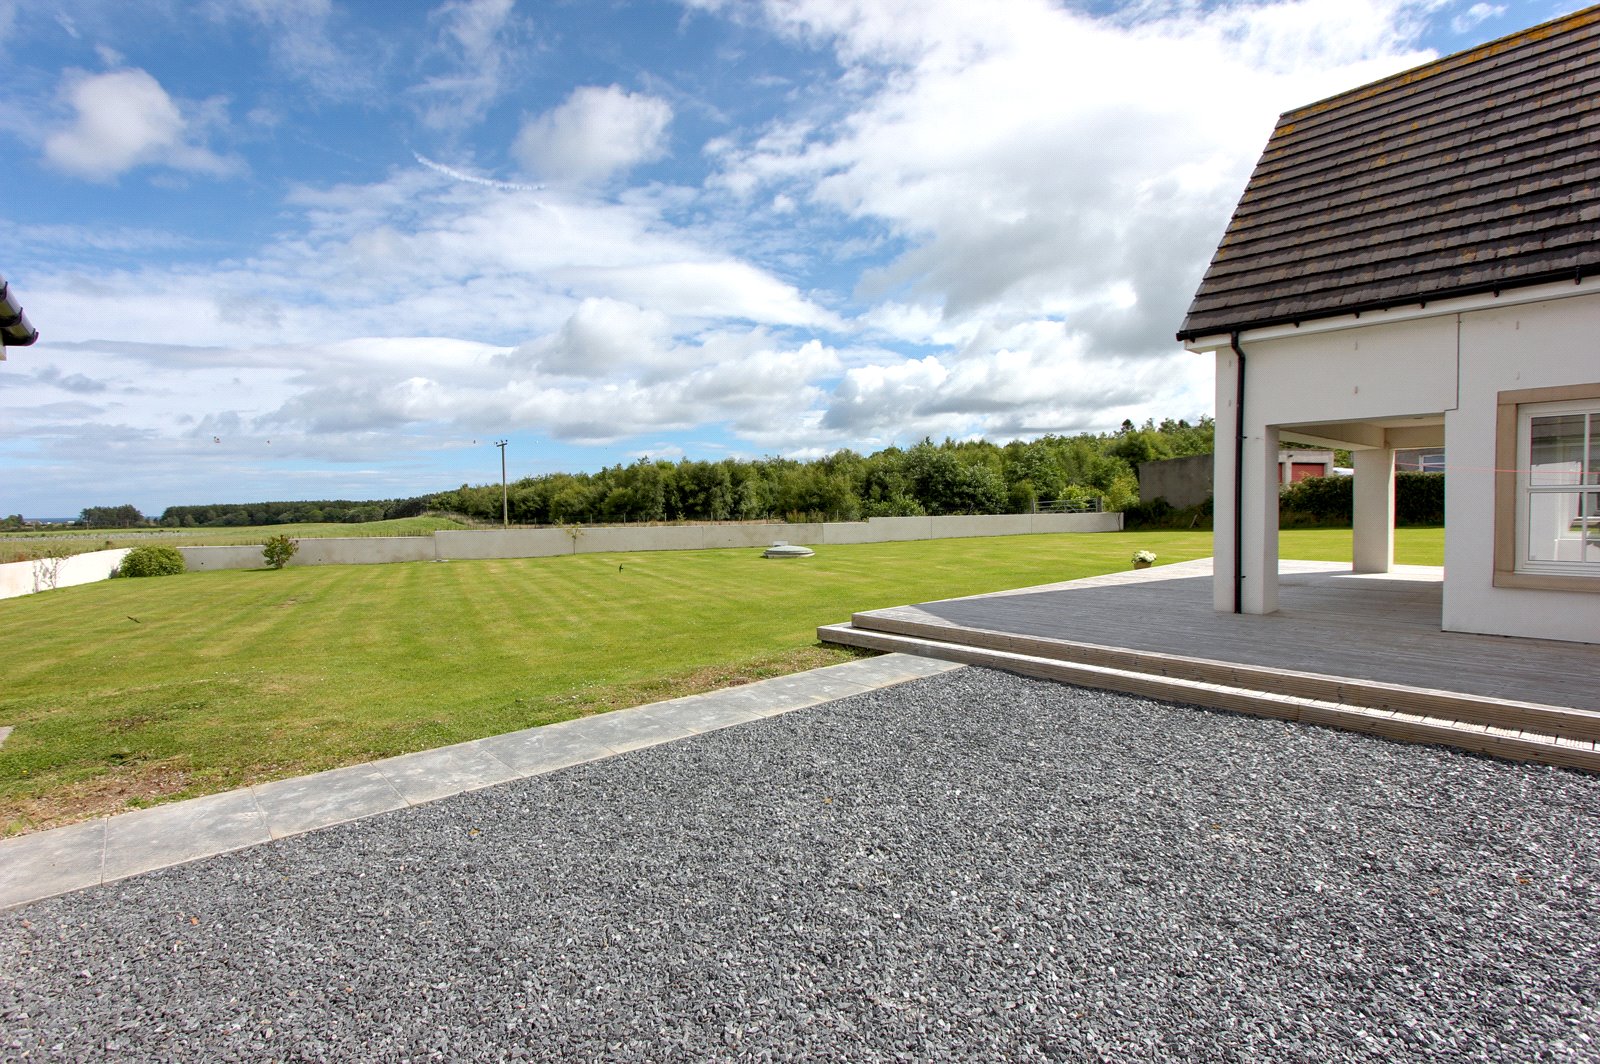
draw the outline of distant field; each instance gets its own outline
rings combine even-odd
[[[853,652],[817,644],[813,629],[861,610],[1057,581],[1125,569],[1134,549],[1151,548],[1163,564],[1208,555],[1212,538],[1206,532],[1140,532],[950,540],[821,547],[813,559],[766,561],[753,549],[214,572],[100,583],[1,601],[0,724],[16,728],[0,750],[0,821],[8,835],[140,805],[403,753],[847,660]],[[1350,531],[1284,532],[1284,557],[1349,559]],[[1400,561],[1439,565],[1443,530],[1400,530]]]
[[[150,528],[115,530],[58,529],[0,533],[0,562],[27,560],[47,555],[57,548],[73,554],[157,542],[177,546],[209,546],[263,543],[269,537],[281,534],[296,538],[382,537],[389,536],[424,536],[441,529],[461,529],[471,527],[451,518],[424,516],[366,523],[301,523],[205,529]]]

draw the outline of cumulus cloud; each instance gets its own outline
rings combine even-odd
[[[69,126],[50,135],[44,143],[45,159],[57,169],[93,181],[110,181],[134,167],[156,165],[217,178],[238,171],[239,161],[221,156],[194,141],[195,128],[156,79],[142,69],[125,69],[97,75],[72,77],[62,93],[75,115]]]
[[[672,107],[663,99],[640,93],[630,93],[614,85],[606,87],[577,87],[562,104],[525,122],[513,145],[513,153],[527,172],[552,181],[598,182],[661,156],[665,151],[665,135],[672,118]]]
[[[80,269],[89,249],[161,245],[159,231],[60,232],[75,258],[25,277],[30,313],[49,327],[50,346],[16,353],[17,370],[48,353],[54,371],[4,377],[9,407],[30,418],[29,436],[94,467],[98,455],[139,453],[237,473],[249,452],[348,464],[457,448],[463,437],[524,431],[565,443],[671,447],[693,438],[796,455],[948,435],[1005,438],[1106,428],[1127,417],[1203,415],[1211,406],[1210,364],[1181,350],[1171,337],[1278,112],[1416,63],[1415,24],[1438,0],[1295,0],[1219,4],[1145,0],[1100,17],[1044,0],[785,0],[722,6],[707,6],[830,54],[841,76],[796,89],[786,108],[746,127],[727,126],[684,166],[709,165],[711,178],[627,189],[627,172],[665,153],[674,110],[659,96],[588,85],[523,124],[513,155],[543,186],[421,156],[379,178],[291,190],[271,239],[246,253],[211,262],[191,245],[164,266]],[[100,180],[202,151],[205,115],[143,78],[144,103],[125,124],[117,114],[141,93],[86,93],[79,121],[56,132],[54,164]],[[410,102],[473,121],[506,85],[502,53],[516,16],[507,0],[454,0],[436,7],[431,25],[445,67]],[[294,48],[307,72],[338,61],[326,0],[239,0],[238,11],[267,27],[300,13],[311,23]],[[63,399],[80,403],[81,425],[59,415]],[[492,68],[469,78],[475,56]]]

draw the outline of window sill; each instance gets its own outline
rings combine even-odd
[[[1596,593],[1600,593],[1600,576],[1537,574],[1495,570],[1492,583],[1493,587]]]

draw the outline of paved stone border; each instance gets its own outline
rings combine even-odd
[[[799,709],[959,668],[958,664],[902,654],[889,654],[692,696],[466,742],[455,745],[130,812],[0,841],[0,909],[255,845],[384,812]]]

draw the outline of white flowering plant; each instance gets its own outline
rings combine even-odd
[[[1154,552],[1147,550],[1140,550],[1133,553],[1132,560],[1135,564],[1139,563],[1150,564],[1156,560],[1157,556]]]

